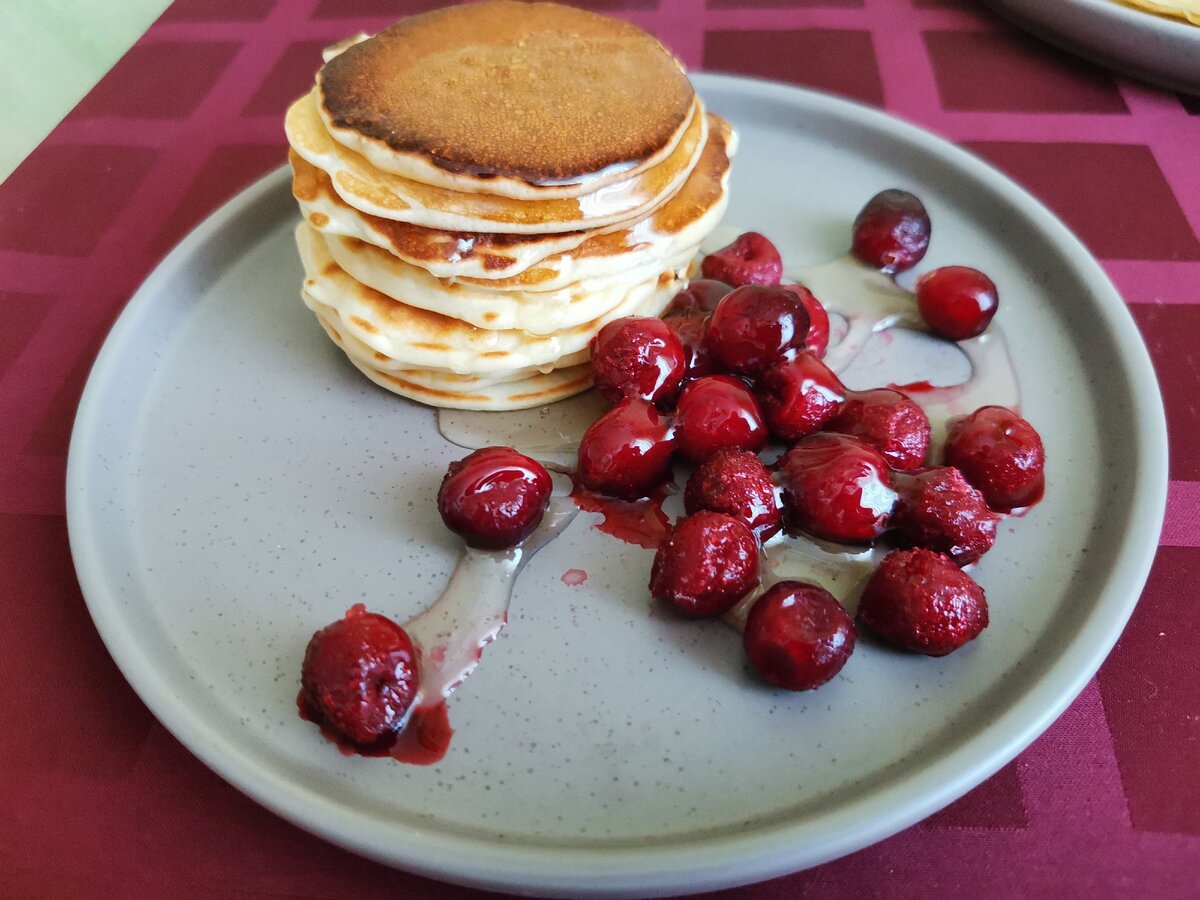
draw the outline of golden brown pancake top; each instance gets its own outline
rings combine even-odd
[[[539,184],[572,180],[620,165],[633,165],[667,145],[689,117],[695,94],[675,58],[651,36],[629,23],[557,4],[493,0],[443,9],[404,19],[367,41],[352,46],[326,64],[318,75],[324,107],[335,126],[355,130],[400,152],[420,154],[446,170],[476,176],[509,176]]]

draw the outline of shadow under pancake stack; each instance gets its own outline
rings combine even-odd
[[[295,195],[305,216],[295,235],[306,272],[302,298],[352,363],[376,383],[406,397],[440,407],[502,410],[543,405],[589,388],[588,343],[604,324],[623,315],[658,315],[690,275],[700,244],[721,218],[736,137],[725,121],[705,111],[677,60],[651,36],[627,23],[556,4],[498,0],[435,11],[403,20],[372,38],[351,39],[329,50],[313,90],[290,107],[286,120]]]

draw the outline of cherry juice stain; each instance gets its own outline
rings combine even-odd
[[[417,765],[433,765],[445,757],[453,735],[445,701],[439,701],[429,706],[414,710],[403,728],[368,745],[359,744],[350,740],[329,725],[322,714],[311,702],[302,689],[297,698],[297,706],[300,718],[317,725],[323,737],[336,745],[344,756],[389,757],[403,763]]]
[[[601,513],[605,518],[594,526],[599,530],[624,542],[655,550],[671,530],[670,520],[661,506],[674,487],[672,482],[661,483],[649,497],[634,501],[626,501],[594,494],[577,482],[570,497],[582,511]]]
[[[579,586],[586,582],[588,578],[587,572],[581,569],[572,568],[566,571],[561,577],[561,581],[568,586]]]

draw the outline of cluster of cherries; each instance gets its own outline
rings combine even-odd
[[[784,528],[837,544],[867,545],[886,534],[895,545],[866,585],[858,609],[858,621],[896,646],[935,656],[947,654],[979,635],[989,619],[983,590],[960,566],[975,562],[992,547],[1001,515],[1036,502],[1042,492],[1044,453],[1037,431],[1010,409],[988,406],[950,424],[942,466],[925,468],[931,429],[924,410],[898,389],[851,391],[822,361],[830,336],[829,316],[817,298],[801,285],[781,284],[782,262],[777,249],[761,234],[748,233],[702,261],[702,276],[674,299],[662,318],[628,317],[607,324],[591,343],[596,388],[614,406],[586,430],[579,447],[577,479],[585,490],[623,500],[643,499],[670,478],[676,456],[696,465],[683,491],[686,514],[657,548],[649,591],[691,617],[725,614],[760,585],[761,544]],[[745,621],[744,646],[751,663],[767,683],[794,690],[817,688],[841,671],[857,640],[855,622],[831,594],[815,584],[782,580],[755,600]],[[446,525],[473,547],[497,549],[516,546],[537,527],[549,502],[552,480],[542,464],[507,447],[492,447],[451,464],[439,491],[438,508]],[[306,655],[302,692],[334,722],[347,715],[320,702],[334,694],[323,679],[366,711],[380,707],[368,695],[383,692],[392,716],[351,716],[375,724],[402,717],[416,685],[408,636],[359,613],[316,633]],[[922,259],[930,241],[930,218],[916,196],[890,189],[873,197],[854,221],[852,253],[862,263],[892,276]],[[929,272],[916,281],[916,304],[932,331],[955,341],[986,331],[998,304],[995,286],[982,272],[952,265]],[[322,659],[344,660],[352,651],[383,662],[333,671]],[[773,437],[788,447],[771,469],[757,456]],[[399,691],[384,676],[396,660]]]

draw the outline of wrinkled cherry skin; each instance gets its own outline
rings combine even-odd
[[[782,581],[773,586],[755,602],[748,616],[743,636],[743,644],[750,662],[763,680],[775,686],[796,691],[815,689],[830,680],[841,671],[854,649],[857,633],[853,620],[830,593],[816,585],[795,581]]]
[[[756,391],[768,428],[773,435],[790,443],[817,431],[837,415],[847,394],[847,390],[841,380],[811,352],[805,351],[792,360],[771,369],[757,382]]]
[[[924,257],[930,241],[931,227],[929,216],[920,200],[914,195],[904,190],[887,189],[872,197],[855,219],[853,229],[852,253],[860,261],[887,274],[893,274],[909,269]]]
[[[301,682],[303,694],[314,711],[320,714],[327,725],[356,745],[371,745],[399,728],[418,691],[419,681],[414,645],[405,630],[387,617],[367,611],[359,604],[351,608],[343,618],[316,632],[308,642],[302,666]]]
[[[704,510],[720,512],[739,518],[748,525],[760,541],[765,541],[782,528],[782,512],[777,497],[774,483],[768,470],[755,453],[742,450],[725,450],[717,453],[696,468],[688,479],[684,494],[685,509],[689,515]]]
[[[874,447],[882,453],[892,468],[901,471],[912,471],[923,466],[928,450],[931,434],[930,422],[921,407],[901,392],[891,389],[878,389],[867,391],[850,391],[837,414],[824,425],[826,430],[853,436]]]
[[[608,402],[615,403],[629,396],[653,402],[672,398],[683,380],[686,364],[685,349],[676,333],[666,322],[657,318],[630,316],[608,322],[590,342],[592,368],[596,388]]]
[[[638,499],[647,495],[669,476],[671,459],[675,449],[670,422],[646,401],[630,398],[620,402],[589,427],[581,439],[578,457],[578,476],[584,487],[595,492],[627,500]]]
[[[951,340],[965,340],[982,334],[988,327],[998,308],[998,295],[994,283],[983,273],[973,268],[962,266],[946,266],[924,274],[917,281],[915,287],[918,308],[925,321],[934,332]]]
[[[922,549],[892,551],[884,560],[869,581],[861,597],[858,609],[858,621],[895,646],[931,656],[942,656],[954,651],[979,635],[988,624],[988,610],[984,590],[946,556]]]
[[[912,547],[920,547],[944,554],[961,566],[978,561],[994,544],[999,516],[988,508],[982,494],[968,483],[960,471],[952,467],[930,469],[913,475],[895,474],[894,479],[899,498],[892,522],[901,544]]]
[[[541,464],[509,447],[492,447],[475,451],[463,459],[450,464],[439,489],[437,503],[444,523],[470,546],[485,549],[499,549],[515,546],[531,533],[541,521],[553,488],[549,474]]]
[[[805,289],[797,293],[809,316],[810,324],[805,344],[806,348],[819,358],[823,358],[828,348],[830,336],[830,322],[828,314],[824,306],[812,293]]]
[[[871,542],[887,529],[896,500],[886,460],[878,451],[854,438],[842,435],[819,433],[802,439],[784,455],[778,466],[784,504],[791,527],[801,529],[825,540],[854,544]]]
[[[744,382],[730,376],[716,375],[690,381],[679,395],[675,410],[677,448],[682,456],[694,462],[703,462],[721,450],[738,449],[756,452],[764,448],[768,438],[768,432],[756,399]]]
[[[757,541],[748,527],[738,519],[718,512],[702,511],[679,521],[671,533],[662,541],[655,555],[649,586],[652,595],[671,604],[687,615],[697,617],[719,615],[732,607],[758,583],[759,554]]]
[[[714,360],[727,372],[754,377],[774,366],[794,357],[804,348],[811,321],[801,298],[807,289],[795,285],[770,287],[750,286],[738,288],[723,298],[711,317],[706,338],[706,345]]]
[[[741,235],[731,244],[704,257],[701,264],[703,278],[717,280],[736,287],[747,285],[774,285],[779,283],[782,276],[782,262],[779,252],[769,239],[756,232],[748,232]]]
[[[1031,505],[1040,499],[1043,491],[1045,454],[1041,439],[1032,425],[1008,408],[987,405],[967,416],[950,422],[944,456],[946,464],[957,467],[969,482],[981,491],[987,503],[993,510],[1004,512]]]
[[[662,314],[664,319],[674,316],[708,316],[715,310],[721,299],[734,289],[731,285],[717,280],[702,278],[693,280],[675,295]]]

